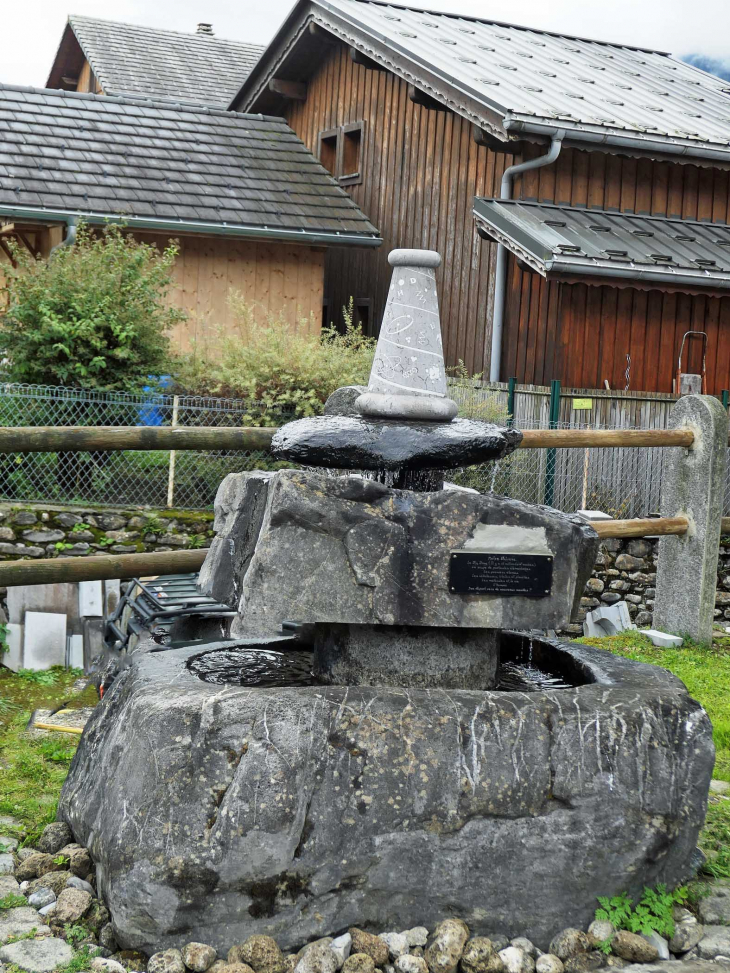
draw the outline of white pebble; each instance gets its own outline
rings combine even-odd
[[[330,944],[330,948],[335,955],[337,962],[337,970],[341,969],[351,952],[352,942],[352,936],[348,933],[338,937]]]
[[[400,957],[408,953],[409,949],[408,941],[406,935],[402,933],[391,932],[389,933],[382,933],[379,937],[388,945],[389,955],[392,960],[396,960]]]
[[[404,934],[409,947],[426,946],[428,939],[428,931],[424,926],[419,926],[405,931]]]

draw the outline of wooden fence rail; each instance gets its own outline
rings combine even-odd
[[[230,450],[268,450],[276,429],[269,427],[88,427],[0,427],[0,453],[18,453],[108,450],[112,451],[181,450],[207,451]],[[691,429],[524,429],[521,449],[549,448],[630,447],[690,447],[695,439]]]

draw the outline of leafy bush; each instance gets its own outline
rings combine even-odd
[[[153,245],[137,242],[117,225],[109,225],[97,233],[80,224],[75,245],[61,248],[49,260],[34,259],[20,247],[13,248],[17,266],[6,270],[7,307],[0,319],[0,347],[9,360],[9,376],[12,381],[84,388],[133,390],[146,384],[148,375],[164,372],[169,352],[168,329],[185,317],[183,312],[164,303],[171,284],[171,271],[178,249],[171,243],[162,254]]]
[[[241,398],[257,405],[252,414],[243,416],[246,425],[268,425],[280,423],[283,416],[305,417],[320,414],[328,396],[342,385],[367,384],[376,342],[365,336],[347,315],[343,333],[329,326],[317,335],[312,321],[305,319],[294,325],[270,314],[262,322],[257,319],[256,309],[235,294],[229,300],[237,318],[234,332],[220,333],[207,353],[189,355],[179,360],[176,375],[179,387],[187,393]]]
[[[601,907],[595,913],[596,920],[608,921],[617,929],[624,929],[636,934],[648,935],[655,932],[670,939],[674,932],[673,909],[674,905],[684,903],[687,899],[687,888],[681,887],[671,892],[662,883],[654,889],[645,887],[641,898],[634,908],[632,900],[626,892],[612,897],[597,897]]]

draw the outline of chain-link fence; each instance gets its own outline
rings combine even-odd
[[[211,506],[221,480],[230,472],[257,469],[275,469],[284,464],[275,464],[267,452],[222,450],[217,452],[167,451],[112,451],[0,454],[0,499],[8,501],[164,507],[203,509]],[[148,393],[138,394],[94,392],[63,388],[1,384],[0,389],[0,426],[243,426],[255,424],[263,411],[256,402]],[[283,423],[290,417],[282,413],[278,420]]]
[[[218,486],[228,472],[279,468],[288,464],[274,462],[268,453],[256,451],[179,452],[159,451],[98,451],[0,455],[0,499],[5,501],[203,509],[212,506]],[[600,509],[618,518],[647,515],[659,510],[663,464],[672,451],[664,448],[521,449],[501,461],[452,472],[449,479],[460,484],[534,503],[545,503],[570,512],[580,509]],[[241,426],[256,424],[264,411],[258,402],[149,393],[139,394],[89,392],[64,388],[0,384],[0,426],[126,426],[130,425]],[[669,397],[605,396],[603,401],[564,396],[565,406],[558,421],[549,419],[549,389],[518,388],[510,403],[506,385],[485,388],[462,382],[452,384],[450,391],[465,415],[503,423],[508,421],[510,404],[517,428],[665,428],[673,400]],[[730,483],[726,492],[725,513],[730,513]],[[283,413],[277,418],[281,424],[292,417]],[[593,402],[588,423],[588,410],[579,406]]]

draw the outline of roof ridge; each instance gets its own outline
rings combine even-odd
[[[671,52],[660,50],[646,46],[640,46],[608,41],[587,37],[510,22],[501,21],[469,14],[461,14],[454,11],[431,9],[397,0],[346,0],[346,2],[404,9],[417,13],[429,14],[446,17],[450,19],[462,20],[506,28],[528,31],[554,37],[645,53],[658,54],[664,56],[671,56]]]
[[[234,111],[212,107],[199,103],[167,100],[156,97],[148,98],[138,95],[96,94],[88,92],[69,91],[65,90],[24,85],[17,85],[0,82],[0,93],[10,90],[14,91],[60,97],[71,100],[82,100],[106,103],[137,104],[148,107],[210,115],[216,117],[247,118],[268,121],[280,122],[286,124],[286,120],[278,116]]]
[[[167,28],[159,28],[141,24],[137,24],[127,21],[119,21],[107,18],[96,17],[80,14],[69,14],[68,23],[73,27],[73,21],[81,21],[92,23],[106,24],[131,28],[152,33],[175,35],[189,40],[199,38],[206,38],[206,42],[210,41],[234,44],[246,48],[265,49],[266,45],[247,42],[211,34],[205,34],[194,31],[189,32]]]

